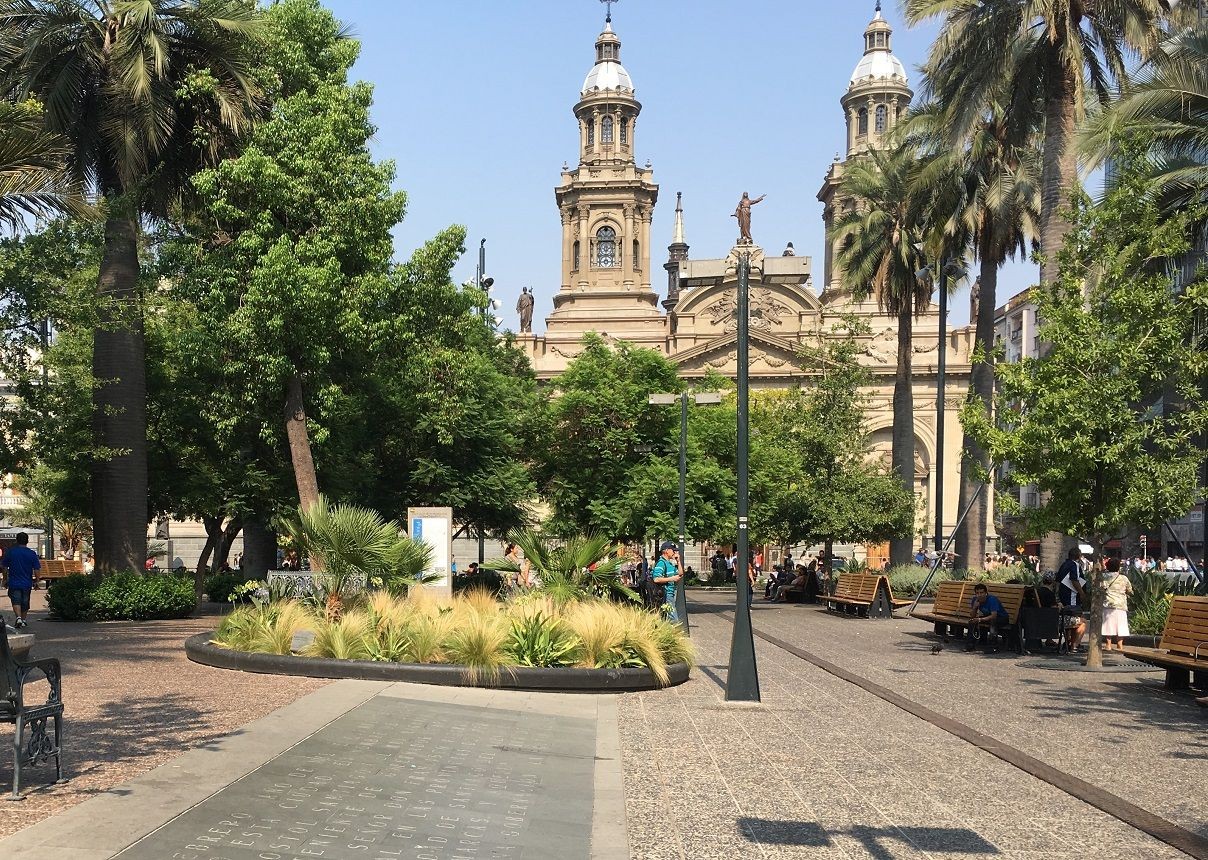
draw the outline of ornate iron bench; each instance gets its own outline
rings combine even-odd
[[[61,691],[61,672],[59,660],[53,658],[29,660],[18,660],[9,648],[6,626],[0,621],[0,723],[14,723],[15,727],[12,743],[13,755],[13,768],[12,799],[19,800],[22,766],[35,766],[55,758],[56,781],[62,781],[61,746],[63,706]],[[41,673],[49,684],[49,696],[44,704],[26,704],[24,686],[37,671]],[[47,731],[47,719],[53,719],[54,731],[52,740]]]

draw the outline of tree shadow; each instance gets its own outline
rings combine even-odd
[[[761,818],[743,817],[738,819],[739,831],[747,841],[770,845],[793,846],[820,848],[834,846],[834,836],[845,835],[856,839],[872,857],[878,860],[894,860],[895,854],[892,844],[899,843],[905,851],[913,855],[920,851],[927,853],[950,853],[996,855],[1001,853],[997,847],[972,830],[965,828],[925,827],[872,827],[857,825],[845,828],[828,829],[816,822],[778,821]]]

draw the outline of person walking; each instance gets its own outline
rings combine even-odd
[[[1102,628],[1102,635],[1106,641],[1105,650],[1111,650],[1113,638],[1116,644],[1116,650],[1123,651],[1124,646],[1123,639],[1130,635],[1128,616],[1128,599],[1133,590],[1130,579],[1120,571],[1120,560],[1113,557],[1106,560],[1103,584],[1105,591],[1105,604]]]
[[[16,536],[16,545],[5,551],[0,561],[7,571],[8,594],[16,620],[15,626],[18,630],[26,627],[31,594],[35,580],[35,571],[41,569],[40,561],[36,552],[28,548],[28,533],[22,532]]]
[[[651,579],[656,585],[663,585],[665,606],[669,606],[668,620],[675,622],[679,621],[677,610],[677,590],[683,577],[676,543],[672,541],[665,541],[660,545],[661,556],[651,572]]]

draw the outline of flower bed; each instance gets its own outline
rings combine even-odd
[[[691,642],[678,627],[638,608],[601,600],[559,602],[543,595],[528,595],[504,603],[483,592],[471,592],[443,601],[420,589],[414,589],[403,599],[379,591],[354,601],[333,618],[325,605],[292,600],[235,608],[214,633],[192,638],[187,645],[190,658],[207,664],[251,671],[448,684],[570,690],[639,689],[670,685],[686,680],[693,657]]]

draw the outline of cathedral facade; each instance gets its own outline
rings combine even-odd
[[[876,380],[869,389],[868,428],[875,454],[888,458],[892,437],[892,398],[896,360],[897,320],[881,313],[873,299],[858,300],[843,284],[830,240],[824,250],[821,290],[815,288],[811,257],[765,251],[756,244],[739,243],[715,260],[690,257],[678,195],[672,239],[665,264],[666,291],[662,302],[655,291],[651,257],[651,222],[659,191],[650,166],[638,166],[633,153],[641,105],[621,58],[621,41],[608,22],[597,40],[595,58],[573,110],[579,126],[579,164],[565,167],[555,194],[562,225],[562,281],[542,335],[520,334],[518,345],[527,352],[540,379],[549,380],[561,373],[578,353],[587,332],[657,350],[677,364],[682,378],[692,380],[713,372],[736,377],[737,266],[740,254],[751,254],[750,382],[753,388],[786,388],[809,382],[797,356],[799,346],[826,337],[843,316],[853,314],[867,321],[870,331],[863,339],[863,359]],[[939,343],[939,316],[934,307],[915,323],[913,357],[915,420],[915,491],[918,501],[917,544],[927,543],[933,530],[937,463],[937,369],[940,348],[946,351],[944,532],[950,533],[958,516],[961,434],[958,413],[968,389],[973,341],[972,327],[949,330],[944,344]],[[827,229],[854,201],[842,197],[841,184],[845,163],[881,145],[907,110],[913,95],[904,66],[892,53],[892,30],[879,9],[864,34],[863,54],[840,101],[846,124],[846,158],[830,165],[818,196]]]

